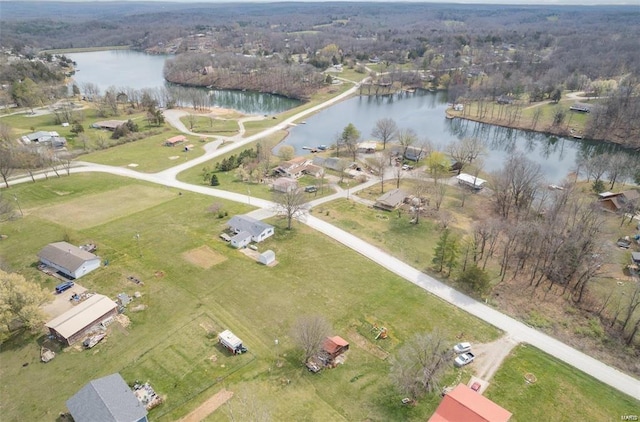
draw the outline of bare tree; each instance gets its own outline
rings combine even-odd
[[[319,352],[326,337],[331,334],[332,328],[330,324],[324,317],[317,315],[311,315],[298,318],[292,329],[291,336],[298,346],[302,349],[304,356],[304,362]]]
[[[439,389],[439,382],[450,366],[453,353],[448,340],[438,330],[430,333],[417,335],[402,346],[393,360],[391,371],[392,382],[399,388],[401,392],[415,399],[425,394]]]
[[[474,137],[467,137],[447,145],[447,153],[458,163],[458,174],[460,174],[465,166],[470,164],[486,151],[486,147],[484,143],[480,138]]]
[[[372,132],[372,136],[382,141],[383,143],[383,149],[386,149],[386,144],[393,141],[397,138],[398,134],[398,128],[396,123],[393,119],[389,118],[384,118],[377,120],[376,124]]]
[[[384,153],[376,153],[374,156],[367,159],[367,163],[380,178],[381,188],[381,193],[384,193],[385,172],[387,168],[388,159]]]
[[[287,219],[287,229],[290,230],[292,226],[292,220],[295,218],[299,218],[303,216],[308,212],[308,208],[306,205],[306,200],[303,189],[297,188],[299,189],[293,189],[283,193],[278,192],[274,192],[273,199],[276,205],[276,213],[281,216]]]
[[[265,402],[257,398],[254,393],[249,392],[247,389],[244,389],[234,395],[232,400],[227,401],[227,405],[229,410],[229,417],[232,422],[239,421],[262,422],[268,422],[272,420],[269,410]]]
[[[9,187],[8,179],[13,172],[15,165],[15,148],[11,141],[7,141],[3,139],[0,139],[0,173],[7,188]]]
[[[398,131],[397,139],[401,147],[401,153],[403,160],[405,157],[408,149],[416,143],[418,139],[416,132],[412,129],[402,129]]]
[[[13,201],[10,200],[7,195],[3,195],[3,193],[0,193],[0,221],[7,221],[12,219],[15,217],[15,213]]]

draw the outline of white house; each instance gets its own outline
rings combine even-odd
[[[97,256],[78,247],[66,242],[56,242],[48,245],[39,252],[38,257],[42,263],[73,279],[77,279],[100,267],[101,259]]]
[[[277,167],[275,171],[279,174],[288,177],[296,179],[300,177],[304,174],[305,167],[311,161],[304,157],[296,157],[288,161],[283,162]]]
[[[252,234],[247,231],[242,231],[231,237],[230,242],[231,246],[237,249],[239,249],[245,247],[250,243],[252,239]]]
[[[245,215],[238,215],[231,218],[228,223],[231,230],[237,234],[244,231],[251,233],[251,240],[255,242],[261,242],[274,234],[274,227],[261,221]]]

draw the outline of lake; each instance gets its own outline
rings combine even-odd
[[[494,171],[500,169],[509,153],[521,151],[530,159],[540,164],[549,183],[560,183],[575,167],[576,158],[580,152],[593,150],[612,151],[621,149],[613,145],[559,137],[477,123],[459,119],[445,120],[447,104],[446,92],[419,91],[379,97],[366,96],[350,98],[307,118],[306,123],[290,128],[290,134],[281,145],[292,145],[298,154],[305,154],[304,146],[315,147],[322,144],[331,145],[346,125],[352,122],[361,133],[363,139],[372,139],[371,134],[377,120],[386,117],[394,119],[400,128],[413,128],[421,140],[429,140],[436,149],[444,151],[449,143],[468,136],[475,136],[487,141],[488,152],[484,158],[484,171]],[[162,75],[166,56],[149,55],[129,50],[114,50],[67,54],[77,65],[78,71],[74,77],[76,83],[80,86],[86,82],[95,83],[103,93],[108,87],[143,89],[155,89],[168,86]],[[299,102],[274,95],[237,91],[214,91],[210,97],[213,106],[235,109],[248,114],[275,114],[295,107]]]
[[[446,92],[432,92],[419,90],[414,93],[405,93],[381,97],[356,97],[343,101],[308,118],[305,123],[292,128],[289,135],[281,145],[292,145],[298,154],[306,153],[303,147],[315,147],[323,144],[330,145],[334,143],[337,136],[349,123],[353,123],[360,132],[362,139],[368,140],[373,139],[371,134],[378,119],[387,118],[394,119],[399,128],[412,128],[418,134],[420,141],[427,140],[438,150],[445,151],[448,144],[465,137],[477,137],[486,141],[488,152],[483,158],[485,171],[499,170],[510,153],[519,151],[525,153],[528,158],[540,164],[543,172],[550,183],[560,183],[574,168],[577,155],[582,151],[589,151],[594,148],[617,149],[614,145],[605,145],[565,138],[477,123],[460,119],[445,119],[445,111],[448,106]]]
[[[112,86],[118,89],[128,87],[138,90],[149,89],[154,90],[159,88],[172,86],[163,77],[164,62],[170,56],[158,55],[150,55],[140,52],[128,50],[101,51],[65,54],[77,64],[77,71],[73,78],[75,84],[81,88],[86,83],[94,83],[103,93]],[[221,90],[211,90],[204,88],[183,88],[172,85],[178,89],[185,90],[199,89],[207,94],[208,106],[234,109],[247,114],[276,114],[298,106],[300,101],[275,95],[252,92]]]

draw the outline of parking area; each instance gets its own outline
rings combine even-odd
[[[70,298],[75,294],[80,294],[88,290],[79,284],[75,283],[73,287],[57,295],[53,290],[51,293],[53,301],[43,306],[43,312],[52,319],[60,315],[73,307],[73,304]]]

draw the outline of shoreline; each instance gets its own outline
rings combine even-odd
[[[507,125],[502,122],[491,120],[484,120],[475,117],[462,115],[461,113],[448,108],[445,112],[445,117],[448,119],[453,119],[457,118],[483,124],[524,131],[538,133],[546,135],[562,137],[579,141],[583,141],[599,143],[613,145],[620,148],[631,151],[639,151],[640,148],[635,148],[631,146],[627,146],[615,140],[599,139],[591,138],[582,136],[578,137],[572,135],[571,131],[563,128],[556,128],[548,127],[544,130],[534,129],[526,125]]]

